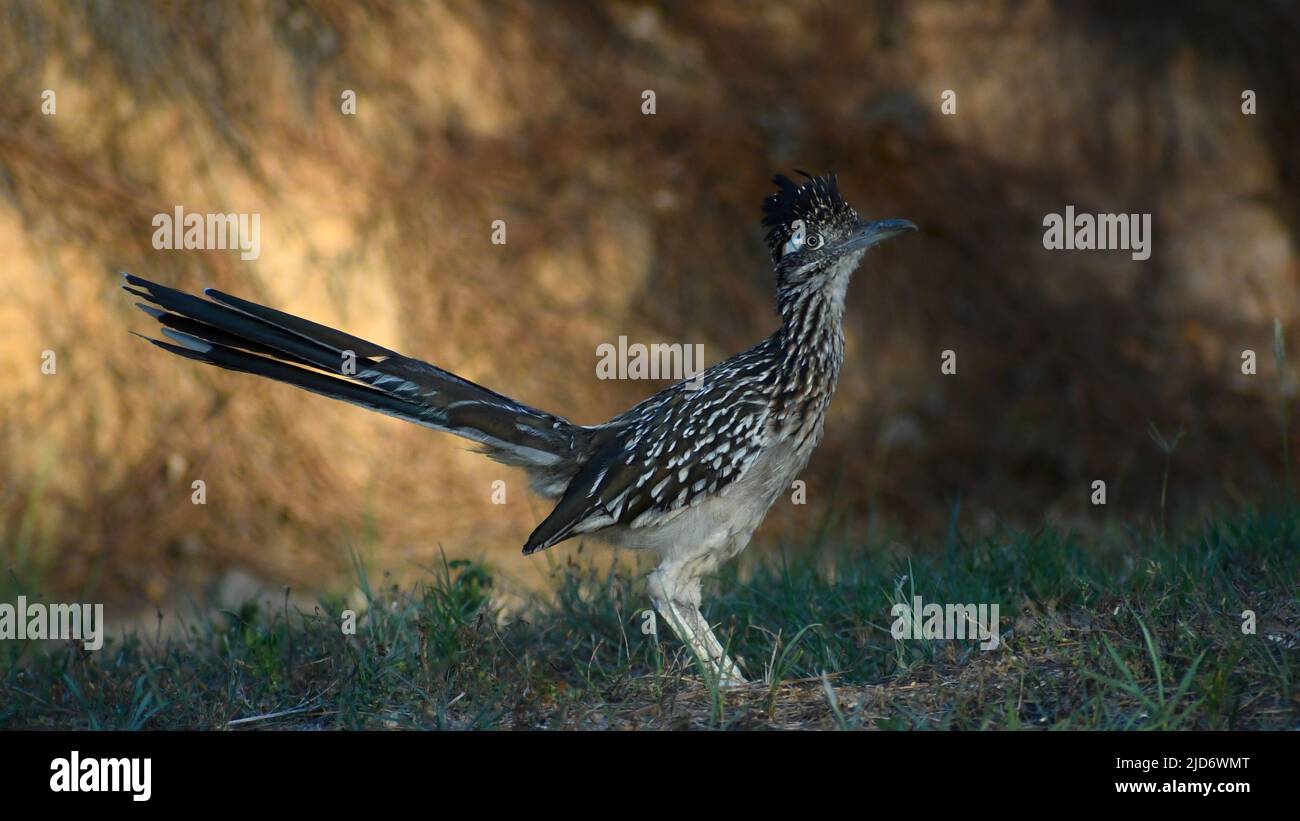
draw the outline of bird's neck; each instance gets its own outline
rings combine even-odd
[[[784,283],[778,288],[777,301],[783,324],[776,336],[781,355],[781,371],[785,382],[819,380],[828,382],[832,390],[838,377],[843,358],[844,342],[842,321],[848,284],[863,255],[862,251],[839,258],[830,268],[796,283]]]
[[[778,396],[783,403],[823,412],[838,379],[843,359],[844,341],[842,324],[843,308],[843,291],[830,287],[834,283],[827,282],[819,286],[812,283],[783,289],[778,295],[778,306],[784,322],[775,337],[779,360],[778,367],[779,379]]]

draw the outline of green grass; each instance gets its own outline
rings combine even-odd
[[[447,562],[417,589],[373,588],[362,568],[356,575],[368,601],[351,636],[339,628],[344,599],[326,600],[312,613],[267,600],[186,624],[183,637],[117,636],[93,654],[71,644],[46,653],[18,640],[0,643],[0,728],[740,728],[773,727],[878,728],[1078,728],[1155,729],[1300,728],[1300,515],[1285,506],[1217,519],[1177,541],[1131,534],[1096,544],[1048,527],[967,541],[954,527],[942,546],[909,550],[898,545],[830,546],[733,566],[706,591],[706,613],[760,683],[732,692],[709,688],[672,636],[642,633],[643,584],[624,570],[597,571],[556,552],[553,593],[503,613],[489,568],[466,562]],[[997,602],[1001,609],[1002,648],[985,652],[973,641],[893,640],[890,605],[915,593],[929,602]],[[1257,613],[1257,632],[1243,635],[1241,612]]]

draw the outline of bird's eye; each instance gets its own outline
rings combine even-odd
[[[813,233],[807,236],[805,244],[808,249],[816,249],[820,247],[823,241],[821,235]]]

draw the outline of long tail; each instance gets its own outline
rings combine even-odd
[[[498,461],[530,469],[536,489],[548,496],[563,491],[563,481],[575,471],[591,430],[514,401],[435,366],[325,326],[212,289],[205,289],[206,300],[126,273],[123,289],[153,304],[136,304],[162,325],[162,332],[171,342],[146,338],[152,344],[183,357],[268,378],[432,428],[447,431],[481,444],[485,453]]]

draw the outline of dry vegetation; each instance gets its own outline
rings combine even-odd
[[[502,607],[512,587],[488,566],[460,560],[431,565],[420,584],[402,588],[389,577],[353,576],[360,600],[331,596],[301,611],[284,597],[264,597],[227,611],[162,615],[151,629],[113,636],[95,653],[72,641],[38,653],[30,642],[0,642],[0,728],[189,729],[718,729],[1294,729],[1300,725],[1300,514],[1293,505],[1225,518],[1169,540],[1121,535],[1095,542],[1049,528],[970,539],[959,530],[917,554],[897,544],[824,543],[818,551],[761,562],[747,555],[743,579],[730,565],[708,598],[708,614],[755,683],[721,691],[702,678],[680,643],[642,629],[644,599],[633,576],[551,557],[546,562],[554,593]],[[999,647],[985,650],[971,640],[893,639],[889,608],[914,594],[931,601],[997,603]],[[339,629],[344,606],[360,610],[355,633]],[[1246,608],[1259,615],[1253,630],[1242,629]],[[834,559],[834,572],[819,567],[817,558]],[[166,629],[179,617],[183,631]]]
[[[1019,3],[607,4],[267,2],[241,6],[199,3],[7,4],[0,17],[0,383],[0,525],[8,568],[31,583],[148,601],[241,567],[274,581],[307,586],[338,579],[349,544],[373,544],[379,563],[406,573],[436,552],[514,551],[543,512],[516,476],[416,427],[160,355],[126,333],[142,325],[114,277],[123,268],[190,289],[212,284],[369,337],[581,422],[601,421],[657,386],[596,381],[595,346],[618,338],[703,342],[710,363],[750,344],[774,327],[757,207],[773,170],[832,169],[864,213],[911,218],[924,228],[917,240],[878,251],[854,286],[848,323],[849,359],[824,446],[809,468],[809,506],[776,508],[760,538],[800,533],[825,513],[937,531],[957,492],[968,517],[1098,522],[1086,494],[1092,477],[1111,482],[1107,518],[1148,520],[1155,514],[1163,459],[1149,444],[1147,420],[1189,431],[1174,460],[1171,505],[1253,499],[1281,470],[1270,325],[1295,320],[1300,63],[1293,58],[1300,17],[1292,3],[1069,4]],[[1151,261],[1042,250],[1041,218],[1070,204],[1093,212],[1153,212],[1157,239]],[[263,256],[253,263],[226,252],[155,252],[149,219],[180,204],[191,210],[260,212]],[[959,377],[939,376],[941,350],[959,351]],[[1260,377],[1239,374],[1241,349],[1260,353]],[[509,481],[510,505],[490,505],[491,480]],[[489,244],[491,220],[508,221],[508,245]],[[192,479],[207,481],[207,506],[188,504]],[[957,90],[958,115],[938,114],[939,94]],[[357,117],[339,113],[341,90],[357,91]],[[1240,114],[1240,92],[1257,91],[1259,114]],[[42,90],[57,91],[57,116],[40,114]],[[40,374],[43,350],[58,352],[58,375]],[[656,116],[641,116],[641,91],[657,91]]]

